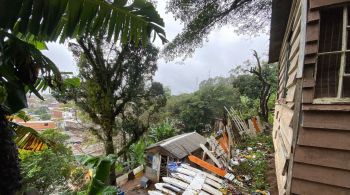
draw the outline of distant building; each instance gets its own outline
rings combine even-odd
[[[63,119],[63,112],[60,110],[54,109],[56,110],[52,110],[51,113],[52,120],[53,119]]]
[[[32,128],[37,131],[39,132],[43,131],[47,129],[56,129],[57,127],[54,121],[29,121],[25,122],[18,122],[18,124],[28,127]]]

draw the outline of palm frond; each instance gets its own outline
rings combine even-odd
[[[20,33],[24,36],[29,36],[33,35],[41,40],[50,41],[55,41],[59,39],[63,41],[69,38],[80,36],[85,33],[91,33],[95,34],[99,29],[107,29],[109,39],[121,37],[123,42],[132,41],[138,43],[139,41],[146,42],[153,31],[163,42],[167,42],[165,35],[163,19],[160,16],[153,5],[145,0],[133,0],[131,4],[127,4],[128,1],[115,0],[113,3],[105,0],[0,0],[1,5],[0,10],[0,28],[7,30],[11,30],[15,33]]]
[[[11,122],[10,123],[10,127],[15,131],[16,135],[14,140],[18,148],[26,150],[35,151],[41,151],[46,148],[48,147],[48,143],[42,138],[41,138],[40,134],[33,129],[29,127],[24,126]]]
[[[40,50],[36,48],[36,46],[20,39],[18,37],[4,31],[0,30],[0,52],[1,56],[0,67],[0,84],[5,86],[8,97],[6,102],[4,103],[5,107],[9,108],[8,112],[12,114],[27,106],[27,103],[25,94],[29,91],[33,93],[39,98],[43,99],[39,92],[45,90],[48,86],[53,87],[59,87],[61,80],[61,76],[59,71],[55,64],[48,58],[42,54]],[[44,45],[40,44],[38,45],[41,47]]]

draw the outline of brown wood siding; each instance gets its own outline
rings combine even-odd
[[[275,117],[273,131],[273,137],[275,149],[275,154],[276,172],[279,190],[279,194],[284,194],[288,177],[292,177],[291,188],[291,194],[350,194],[350,104],[343,105],[337,104],[314,104],[315,94],[316,78],[317,54],[319,49],[320,25],[320,12],[319,8],[345,2],[340,0],[309,0],[309,7],[306,24],[305,53],[299,53],[299,43],[301,39],[300,28],[301,23],[300,16],[300,0],[294,0],[292,6],[291,14],[280,56],[279,74],[280,84],[278,92],[279,98],[275,107]],[[297,71],[299,55],[305,55],[302,83],[302,110],[298,116],[293,116],[295,96],[297,98],[295,73]],[[301,119],[295,149],[293,152],[293,134],[296,130],[292,124],[292,118],[300,116]],[[287,93],[285,98],[281,98],[284,90],[281,84],[285,76],[286,60],[290,62],[288,73],[288,80],[286,81]],[[288,60],[285,56],[287,41],[287,37],[291,37],[290,42],[291,50]],[[286,169],[286,164],[291,158],[295,162],[288,162],[293,164],[291,176]]]
[[[348,131],[336,130],[319,129],[309,128],[300,128],[299,132],[298,145],[304,146],[308,146],[324,148],[329,148],[343,150],[349,150],[350,148],[350,134]]]
[[[292,185],[292,193],[294,194],[307,195],[311,195],[315,194],[316,191],[317,193],[317,195],[346,195],[350,194],[350,189],[328,185],[323,184],[299,179],[294,179]]]
[[[300,34],[301,14],[300,5],[300,0],[297,0],[293,2],[291,13],[294,15],[293,19],[288,22],[288,27],[286,31],[286,36],[288,36],[289,40],[285,39],[281,50],[281,54],[279,64],[279,79],[278,100],[275,109],[275,116],[273,132],[273,140],[275,148],[275,159],[277,180],[278,182],[279,193],[282,194],[286,192],[285,186],[286,187],[288,168],[288,164],[291,154],[293,133],[292,122],[294,111],[294,100],[296,88],[296,76],[297,72],[301,37]],[[289,51],[287,45],[287,41],[290,46]],[[289,65],[287,70],[287,64]],[[285,90],[287,94],[284,94]]]
[[[297,162],[314,165],[317,165],[326,167],[342,169],[350,171],[350,152],[343,150],[330,149],[314,147],[297,146],[294,161]]]
[[[332,129],[339,130],[350,130],[350,112],[344,112],[328,111],[330,112],[324,111],[305,111],[303,117],[304,115],[304,119],[302,125],[303,127],[314,128]]]
[[[350,2],[349,0],[310,0],[310,9],[314,9],[319,8],[326,6],[329,6],[337,4],[345,3]]]
[[[325,184],[340,187],[350,188],[350,171],[346,171],[339,169],[330,168],[328,167],[318,166],[307,164],[302,163],[294,162],[293,173],[293,178],[301,179]],[[315,195],[316,193],[320,191],[315,191]]]
[[[302,99],[301,126],[298,132],[298,137],[294,157],[292,179],[291,193],[296,194],[350,194],[350,111],[350,105],[322,104],[314,104],[315,94],[316,78],[317,54],[319,49],[320,27],[320,7],[328,6],[344,2],[335,0],[309,0],[310,9],[308,14],[306,40],[305,57],[303,75],[303,82]]]

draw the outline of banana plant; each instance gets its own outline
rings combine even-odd
[[[117,189],[115,186],[111,186],[107,185],[110,172],[111,168],[113,168],[112,165],[116,162],[117,158],[115,155],[109,154],[111,155],[97,157],[86,155],[77,156],[77,161],[91,169],[92,169],[92,177],[87,191],[86,194],[91,195],[114,195],[117,193]]]
[[[163,43],[167,42],[164,29],[164,22],[152,4],[145,0],[19,0],[0,0],[0,124],[0,168],[0,194],[14,194],[20,187],[20,175],[17,149],[12,139],[14,130],[6,117],[15,113],[27,106],[26,94],[30,92],[43,99],[39,92],[49,87],[60,88],[61,83],[61,75],[56,65],[48,58],[41,53],[40,49],[45,48],[43,42],[50,41],[58,41],[63,42],[69,39],[77,38],[86,33],[95,35],[102,30],[106,32],[110,41],[125,43],[131,41],[137,44],[140,42],[144,45],[148,42],[152,35],[161,39]]]
[[[163,20],[158,13],[152,3],[145,0],[132,0],[131,2],[127,0],[34,0],[0,0],[1,5],[0,10],[0,28],[13,31],[15,33],[20,33],[24,36],[30,36],[34,35],[37,39],[48,41],[56,41],[59,37],[61,42],[65,41],[68,38],[75,38],[87,33],[96,34],[100,29],[104,29],[108,31],[109,41],[113,37],[115,41],[121,39],[123,43],[131,40],[135,42],[148,40],[152,32],[157,35],[164,42],[166,42]]]

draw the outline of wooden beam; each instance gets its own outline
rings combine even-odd
[[[301,24],[300,37],[300,44],[299,53],[298,66],[296,78],[301,78],[303,77],[304,61],[305,56],[304,55],[306,44],[306,30],[307,12],[307,0],[301,0],[300,4],[301,14],[300,21],[301,19],[300,26]]]
[[[297,80],[296,87],[296,92],[295,99],[294,104],[295,102],[294,112],[292,121],[293,135],[291,153],[290,153],[288,166],[286,184],[286,194],[291,194],[291,190],[293,173],[293,166],[294,162],[295,150],[297,143],[299,130],[301,121],[302,113],[301,107],[302,103],[301,101],[302,97],[302,78],[298,78]]]
[[[225,177],[226,173],[226,171],[212,165],[207,162],[202,160],[195,156],[191,155],[189,155],[188,158],[190,161],[210,171],[222,177]]]
[[[212,152],[207,149],[203,144],[200,144],[200,146],[204,152],[208,155],[219,168],[222,168],[223,166],[218,159],[214,156]]]

